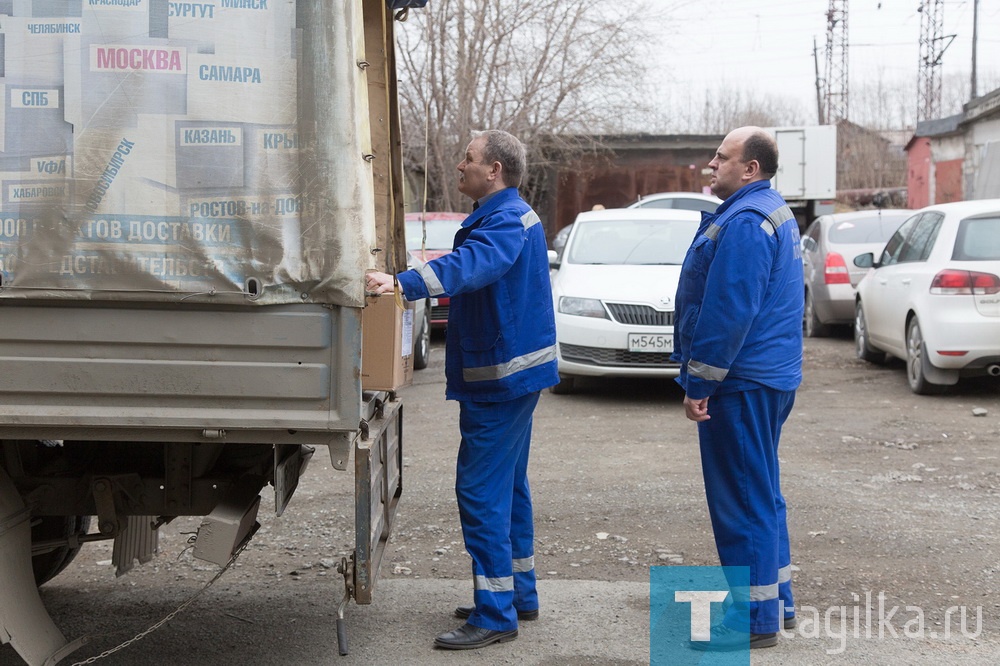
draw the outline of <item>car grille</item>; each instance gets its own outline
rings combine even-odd
[[[663,352],[631,352],[619,349],[597,348],[559,343],[562,359],[574,362],[602,366],[608,366],[665,367],[679,367],[679,364],[669,361],[670,354]]]
[[[607,307],[615,321],[623,324],[632,325],[657,326],[672,326],[674,322],[674,311],[660,311],[645,305],[613,303],[606,303]]]

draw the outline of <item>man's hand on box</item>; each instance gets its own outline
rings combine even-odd
[[[380,272],[371,272],[366,274],[366,291],[377,294],[392,293],[395,289],[395,280],[394,276]]]

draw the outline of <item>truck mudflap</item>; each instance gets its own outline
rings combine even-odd
[[[354,445],[355,467],[355,549],[350,558],[343,558],[338,570],[345,578],[345,593],[338,607],[336,625],[339,654],[343,656],[349,654],[344,610],[352,597],[359,604],[372,604],[374,588],[393,524],[398,503],[402,493],[402,405],[392,392],[366,400],[368,418],[361,421],[359,434]]]
[[[69,642],[52,621],[41,601],[32,571],[31,552],[30,515],[13,483],[4,470],[0,467],[0,577],[3,581],[3,591],[0,595],[0,645],[9,642],[29,666],[47,666],[55,663],[84,644],[86,639]]]
[[[362,424],[361,434],[355,442],[355,500],[356,544],[354,559],[353,596],[358,604],[370,604],[379,570],[393,525],[396,511],[402,490],[402,403],[393,397],[389,401],[374,400],[374,418]]]

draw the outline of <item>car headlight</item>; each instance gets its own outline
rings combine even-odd
[[[560,313],[579,316],[607,319],[607,314],[600,300],[569,297],[560,297],[559,301],[558,310]]]

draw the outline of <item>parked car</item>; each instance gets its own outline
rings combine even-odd
[[[850,325],[854,323],[855,288],[867,270],[854,266],[854,258],[867,252],[878,253],[890,237],[913,211],[906,209],[876,209],[820,216],[806,230],[801,240],[805,288],[803,332],[806,337],[820,337],[828,334],[832,325]]]
[[[723,200],[714,196],[690,192],[670,192],[647,195],[626,207],[630,209],[638,208],[655,209],[674,209],[714,213]],[[573,222],[558,231],[552,241],[552,249],[558,253],[562,251],[573,226]]]
[[[856,266],[871,269],[857,286],[854,334],[858,357],[871,362],[884,362],[887,353],[905,360],[907,379],[915,394],[940,393],[963,377],[981,375],[1000,377],[1000,198],[938,205],[921,209],[905,221],[891,237],[876,262],[873,253],[862,254],[853,261]]]
[[[466,216],[465,214],[452,212],[428,212],[424,213],[406,213],[405,218],[405,233],[407,250],[425,262],[451,252],[454,246],[454,238]],[[447,324],[450,301],[449,297],[437,297],[430,299],[430,319],[432,328],[444,328]]]
[[[651,376],[676,377],[680,367],[669,358],[673,350],[674,300],[682,262],[700,222],[700,214],[692,211],[665,209],[610,209],[582,213],[577,216],[563,253],[550,252],[550,261],[553,267],[552,284],[556,323],[560,383],[550,389],[554,393],[567,393],[573,390],[576,378],[609,376],[630,377]]]
[[[628,208],[641,208],[645,209],[654,208],[674,209],[713,213],[723,201],[716,196],[692,192],[668,192],[642,196],[635,202],[628,206]]]
[[[414,370],[424,369],[428,366],[430,357],[431,315],[430,299],[422,299],[414,303],[412,341],[413,339],[413,364]],[[421,267],[423,263],[418,257],[411,252],[408,256],[408,268],[412,269]]]

